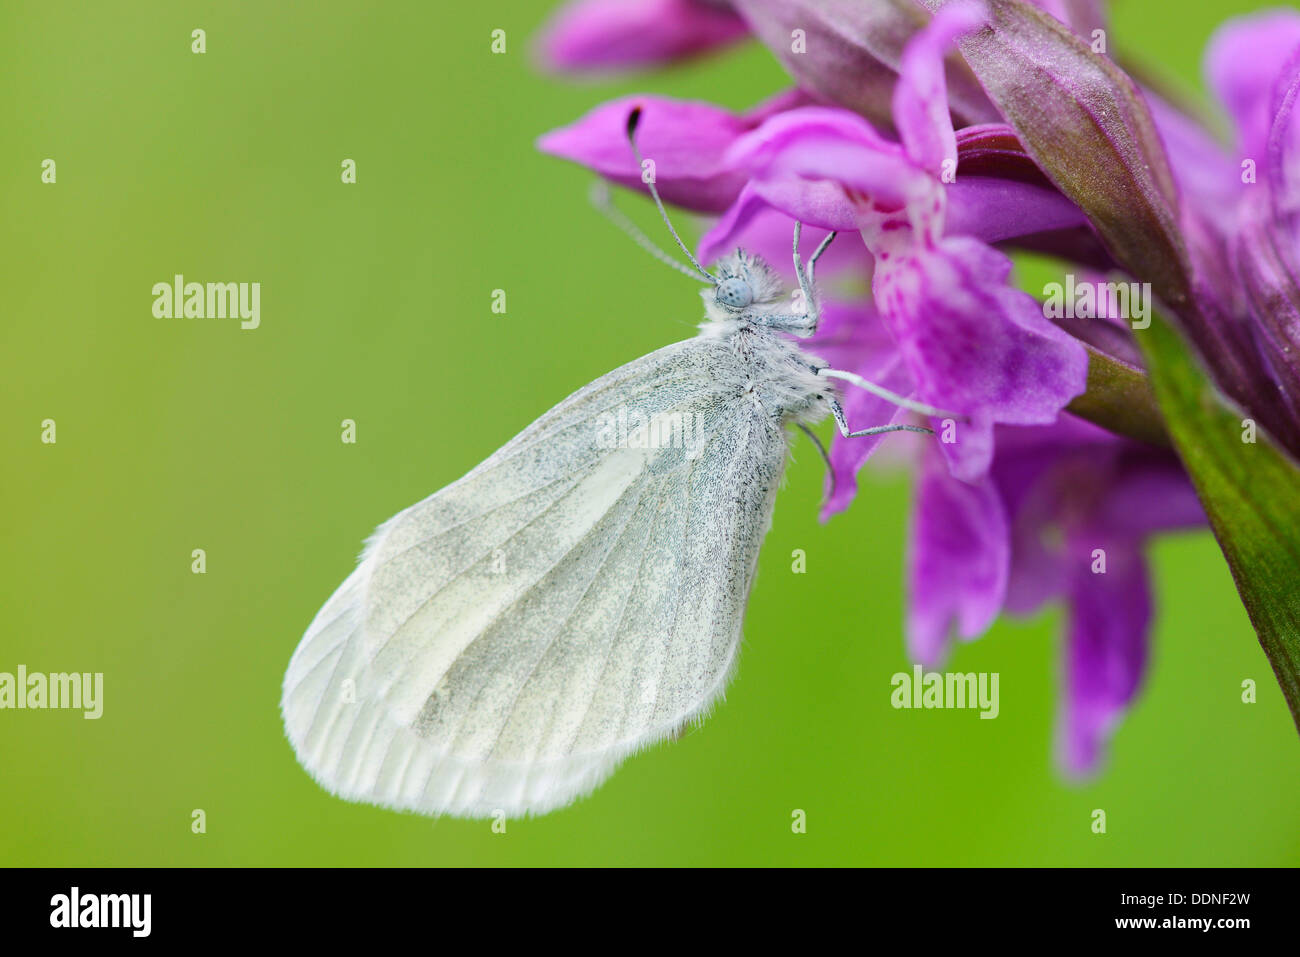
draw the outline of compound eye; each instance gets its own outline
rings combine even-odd
[[[715,296],[717,302],[730,309],[743,309],[753,302],[752,290],[746,281],[738,277],[732,277],[722,281],[718,284]]]

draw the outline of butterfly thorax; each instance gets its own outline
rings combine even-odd
[[[787,328],[792,312],[779,275],[761,258],[739,249],[716,264],[717,285],[702,291],[707,317],[700,327],[700,337],[724,340],[736,361],[727,371],[735,379],[726,384],[762,407],[778,425],[817,422],[826,416],[825,383],[815,372],[824,363],[800,350]]]
[[[821,421],[829,411],[825,399],[826,383],[815,371],[825,363],[801,350],[788,335],[756,323],[731,320],[710,320],[701,325],[700,337],[719,340],[724,343],[733,361],[727,363],[723,374],[727,381],[719,384],[760,406],[778,426],[800,423],[809,424]]]

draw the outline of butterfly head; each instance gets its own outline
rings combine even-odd
[[[767,312],[782,299],[783,291],[780,279],[764,260],[739,248],[733,253],[717,262],[715,270],[715,285],[702,291],[709,317],[716,320],[738,319],[743,315]]]

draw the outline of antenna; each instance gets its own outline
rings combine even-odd
[[[652,176],[646,183],[664,222],[673,238],[695,270],[711,284],[717,285],[719,280],[701,266],[677,233],[672,224],[655,185]],[[644,168],[644,161],[636,144],[635,135],[643,110],[638,106],[629,113],[626,126],[627,136],[639,168]]]
[[[589,193],[589,199],[593,206],[626,234],[644,250],[657,260],[690,278],[713,284],[717,281],[711,277],[705,280],[693,269],[681,263],[657,245],[617,207],[613,203],[607,183],[601,179],[595,179]]]

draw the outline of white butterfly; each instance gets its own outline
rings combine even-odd
[[[567,804],[602,782],[624,758],[699,718],[722,693],[735,666],[745,606],[789,449],[787,426],[812,424],[831,412],[845,436],[927,428],[902,424],[851,432],[827,376],[847,379],[927,415],[949,414],[904,399],[802,353],[789,336],[810,336],[819,320],[813,287],[814,264],[834,236],[829,235],[803,269],[795,224],[793,261],[808,314],[786,313],[781,283],[762,261],[739,250],[708,274],[673,235],[709,288],[704,291],[707,319],[698,335],[627,364],[570,395],[462,479],[392,517],[369,540],[358,566],[317,614],[292,657],[284,680],[282,709],[287,732],[300,761],[323,786],[345,798],[428,813],[476,817],[541,813]]]

